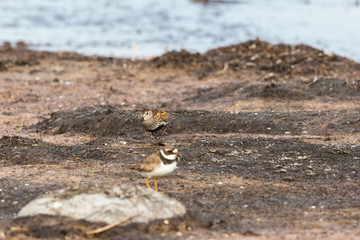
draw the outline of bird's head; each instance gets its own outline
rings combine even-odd
[[[170,146],[166,146],[161,149],[160,148],[160,153],[162,156],[164,158],[168,160],[176,160],[178,156],[178,149],[174,148],[176,147]]]

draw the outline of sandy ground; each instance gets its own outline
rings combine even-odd
[[[161,220],[145,224],[134,224],[118,227],[91,238],[111,239],[360,239],[360,64],[350,60],[302,45],[271,45],[258,39],[237,45],[212,50],[204,54],[195,54],[185,51],[173,52],[146,60],[137,60],[84,56],[69,52],[52,53],[29,51],[22,42],[14,48],[6,44],[0,48],[0,166],[0,239],[87,239],[85,232],[104,224],[73,220],[64,217],[42,216],[27,218],[15,218],[18,211],[28,202],[37,196],[50,190],[80,184],[100,185],[115,184],[133,184],[145,186],[144,178],[124,168],[128,164],[140,161],[159,147],[159,142],[173,144],[179,148],[181,157],[178,169],[172,174],[160,180],[159,187],[169,195],[181,201],[188,209],[187,215],[165,223]],[[164,131],[152,137],[140,127],[139,109],[160,106],[168,111],[173,119]]]

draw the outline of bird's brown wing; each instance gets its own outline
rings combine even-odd
[[[149,172],[153,171],[156,166],[160,164],[161,160],[161,158],[157,155],[159,154],[153,154],[151,155],[143,160],[143,161],[140,165],[140,171]]]
[[[167,122],[168,121],[170,117],[168,113],[163,110],[159,110],[159,112],[158,113],[161,119]]]
[[[127,167],[130,169],[134,169],[143,172],[149,172],[153,171],[156,166],[159,165],[161,160],[158,154],[153,154],[143,160],[141,164],[138,164]]]

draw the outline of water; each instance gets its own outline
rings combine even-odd
[[[242,0],[230,2],[205,4],[201,3],[195,3],[189,0],[130,0],[124,1],[112,0],[0,0],[0,42],[9,41],[13,43],[21,40],[27,42],[32,49],[53,51],[66,50],[75,51],[86,54],[109,55],[124,57],[134,56],[143,57],[162,54],[165,49],[172,50],[179,50],[183,48],[192,51],[203,52],[209,49],[245,41],[258,37],[272,43],[286,43],[293,44],[302,43],[360,61],[360,7],[356,6],[357,0]]]

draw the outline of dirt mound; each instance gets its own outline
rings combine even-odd
[[[191,53],[185,50],[181,50],[180,52],[173,51],[166,53],[160,57],[156,57],[150,61],[151,65],[157,68],[172,68],[184,70],[191,74],[198,76],[200,79],[206,76],[210,73],[219,69],[215,62],[211,62],[207,56],[197,53]]]
[[[287,82],[272,82],[264,85],[256,84],[249,86],[241,91],[240,95],[246,95],[250,97],[257,97],[269,99],[292,100],[300,101],[301,100],[309,100],[317,98],[326,101],[352,100],[359,99],[360,95],[360,80],[347,80],[335,78],[319,78],[307,81],[295,80]]]
[[[59,134],[67,132],[81,132],[96,136],[112,136],[135,135],[145,132],[144,131],[141,125],[140,115],[140,111],[121,110],[112,106],[99,106],[95,107],[85,107],[72,111],[64,112],[62,111],[51,114],[51,117],[32,127],[37,129],[44,130],[54,134]]]
[[[39,65],[41,60],[53,60],[51,61],[60,60],[85,61],[98,61],[105,65],[110,63],[114,63],[122,66],[125,63],[135,63],[127,59],[115,58],[111,57],[89,56],[79,54],[75,52],[70,52],[66,51],[60,52],[34,51],[28,49],[28,45],[21,41],[16,44],[16,46],[12,46],[9,42],[5,42],[0,48],[0,71],[8,70],[12,66],[30,66]]]
[[[39,64],[38,57],[39,54],[36,52],[27,50],[27,46],[26,44],[22,42],[18,42],[16,46],[17,47],[12,47],[10,43],[6,42],[0,48],[0,71],[3,70],[7,70],[10,65],[17,65],[22,66],[29,65],[27,66],[35,65]]]
[[[340,79],[333,78],[327,79],[321,78],[319,79],[315,79],[311,82],[309,83],[309,87],[310,93],[312,93],[318,96],[330,96],[335,98],[339,98],[343,99],[347,96],[348,98],[355,97],[359,97],[360,95],[360,80],[356,80],[348,81]]]
[[[358,126],[360,119],[360,112],[356,110],[340,112],[338,111],[316,112],[268,113],[264,112],[254,113],[236,113],[218,112],[177,110],[179,111],[169,111],[171,118],[170,122],[166,127],[164,132],[160,132],[159,135],[180,134],[213,133],[221,134],[230,133],[243,133],[282,134],[303,135],[301,134],[327,135],[331,132],[339,131],[351,133],[358,132]],[[103,136],[114,137],[119,136],[127,138],[129,137],[142,138],[146,137],[146,131],[142,128],[139,111],[129,110],[122,110],[112,106],[100,106],[96,107],[85,107],[73,111],[52,113],[51,118],[30,127],[55,134],[60,134],[68,132],[75,132],[89,134],[95,136]]]
[[[181,69],[196,75],[200,78],[207,76],[213,72],[230,70],[239,71],[250,68],[254,68],[260,71],[276,73],[281,74],[281,76],[308,75],[328,76],[336,72],[349,73],[356,71],[360,72],[360,64],[354,62],[343,57],[332,54],[328,54],[322,51],[303,44],[293,46],[285,44],[272,44],[259,40],[252,40],[246,42],[221,48],[214,49],[209,51],[204,54],[195,53],[191,53],[185,50],[178,52],[170,52],[155,58],[150,61],[150,66],[160,68],[174,68]]]
[[[42,141],[14,136],[5,136],[0,139],[0,157],[1,155],[0,163],[4,165],[15,165],[38,164],[57,164],[72,159],[82,160],[89,159],[103,159],[115,153],[111,151],[106,153],[102,150],[93,146],[82,145],[66,146],[59,146],[54,144],[50,144]]]

